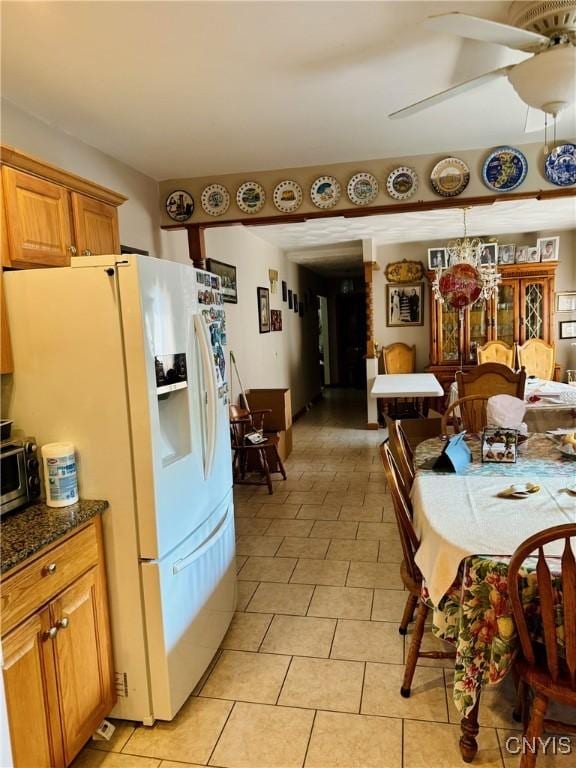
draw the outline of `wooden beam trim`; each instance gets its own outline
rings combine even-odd
[[[94,183],[89,180],[52,165],[38,158],[32,156],[6,145],[0,145],[0,160],[2,164],[63,186],[70,190],[84,194],[117,207],[129,199],[126,196]]]
[[[540,190],[499,195],[479,196],[467,198],[459,197],[428,201],[420,201],[409,203],[393,203],[381,206],[314,211],[304,214],[290,214],[256,217],[246,217],[234,219],[207,221],[186,225],[179,224],[169,225],[162,225],[161,228],[167,230],[187,228],[191,226],[215,227],[239,225],[262,226],[274,224],[301,223],[318,218],[324,219],[334,217],[356,218],[368,216],[435,210],[439,209],[483,206],[505,201],[530,199],[543,200],[576,196],[576,189],[562,189],[553,190]]]

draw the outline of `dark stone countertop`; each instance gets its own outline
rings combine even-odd
[[[40,551],[44,547],[53,543],[106,509],[109,502],[101,500],[81,500],[77,503],[61,508],[52,508],[41,502],[33,504],[25,508],[4,515],[0,522],[0,573],[4,574],[26,559]]]

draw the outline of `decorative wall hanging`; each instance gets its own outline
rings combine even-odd
[[[409,261],[405,259],[398,262],[394,262],[387,265],[385,271],[385,276],[388,282],[397,283],[404,283],[415,282],[421,280],[424,272],[424,267],[422,263],[417,261]]]
[[[237,303],[238,298],[237,291],[237,286],[236,267],[211,259],[207,259],[207,270],[220,277],[222,294],[225,303]]]
[[[188,220],[192,215],[194,208],[194,201],[191,195],[187,192],[183,190],[176,190],[168,195],[166,201],[165,205],[168,216],[175,221],[182,222]]]
[[[341,190],[339,182],[332,176],[321,176],[314,181],[310,190],[310,194],[313,204],[317,207],[323,209],[327,209],[336,205],[341,195]]]
[[[283,302],[286,302],[288,296],[287,285],[286,281],[282,281],[281,286],[282,284],[282,298]]]
[[[386,187],[389,195],[396,200],[405,200],[410,198],[416,191],[418,187],[418,177],[414,169],[407,167],[398,167],[391,172],[387,178]]]
[[[276,294],[277,292],[278,274],[278,270],[269,269],[269,276],[270,288],[271,294]]]
[[[281,310],[270,309],[270,319],[271,331],[282,331],[282,314]]]
[[[549,153],[545,162],[545,173],[548,180],[552,183],[558,186],[568,186],[576,184],[576,145],[569,143],[558,146]]]
[[[296,182],[292,180],[284,180],[275,187],[273,194],[273,201],[276,208],[281,212],[290,213],[296,211],[302,203],[303,199],[303,194],[301,186]]]
[[[491,152],[484,161],[482,169],[482,177],[485,185],[489,188],[496,191],[510,191],[518,187],[525,179],[528,169],[528,164],[525,156],[517,149],[507,146],[500,146]]]
[[[469,183],[470,177],[470,171],[467,165],[460,159],[453,157],[448,157],[438,162],[433,169],[430,178],[433,189],[439,196],[448,197],[456,196],[462,193]]]
[[[394,284],[386,284],[386,304],[387,310],[386,325],[390,327],[402,327],[423,325],[424,307],[424,283],[416,283],[414,284],[404,284],[400,287]]]
[[[269,289],[262,287],[257,288],[258,309],[259,331],[261,333],[266,333],[270,331],[270,308]]]
[[[360,172],[351,177],[347,186],[347,193],[351,202],[359,206],[364,206],[369,204],[374,201],[378,194],[379,188],[378,182],[375,176],[366,172]]]
[[[238,188],[236,196],[237,206],[244,212],[250,214],[256,213],[261,210],[265,202],[265,192],[262,186],[256,182],[251,181],[247,181]]]
[[[213,184],[204,188],[201,195],[201,204],[204,211],[211,216],[219,216],[223,214],[228,210],[230,202],[230,196],[228,190],[223,185],[217,184]]]

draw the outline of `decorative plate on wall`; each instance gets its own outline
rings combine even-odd
[[[366,172],[360,172],[351,177],[347,186],[347,193],[351,202],[359,206],[364,206],[370,204],[375,199],[378,194],[379,188],[378,182],[375,176]]]
[[[225,213],[228,209],[230,202],[230,196],[228,190],[223,185],[217,184],[213,184],[204,188],[201,195],[201,204],[204,211],[211,216],[219,216]]]
[[[323,209],[331,208],[337,203],[341,195],[341,190],[339,182],[332,176],[321,176],[314,181],[311,188],[310,193],[312,201],[316,207]]]
[[[388,192],[391,197],[397,200],[405,200],[411,197],[416,191],[418,187],[418,177],[414,169],[407,167],[398,167],[391,172],[387,179],[386,187]]]
[[[297,182],[290,180],[286,180],[279,183],[275,188],[273,194],[273,201],[275,206],[279,211],[289,213],[298,209],[302,203],[303,199],[303,194],[301,186]]]
[[[169,217],[176,221],[181,222],[188,220],[192,215],[194,208],[194,201],[191,195],[187,192],[183,190],[175,190],[167,196],[165,207]]]
[[[549,153],[545,162],[545,172],[546,176],[550,182],[558,186],[568,186],[576,184],[576,145],[569,143],[558,146]]]
[[[482,170],[482,178],[487,187],[496,191],[511,191],[520,185],[525,179],[528,168],[526,157],[517,149],[507,146],[501,146],[492,151],[485,159]]]
[[[438,162],[431,172],[431,183],[434,191],[439,195],[445,197],[449,197],[456,196],[462,193],[469,183],[470,177],[470,171],[467,165],[460,159],[453,157],[448,157]]]
[[[261,210],[265,202],[265,192],[263,187],[256,182],[251,181],[247,181],[238,188],[236,196],[237,205],[244,213],[252,214]]]

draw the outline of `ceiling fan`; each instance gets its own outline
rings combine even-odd
[[[458,12],[453,12],[430,17],[423,23],[427,28],[446,33],[499,45],[533,54],[532,56],[516,64],[498,68],[391,113],[388,117],[395,119],[407,117],[488,82],[506,76],[518,95],[528,106],[556,116],[563,110],[573,106],[576,99],[576,3],[572,0],[559,0],[531,2],[521,0],[511,3],[509,18],[510,24],[504,24]],[[528,131],[529,118],[528,114],[526,127]]]

